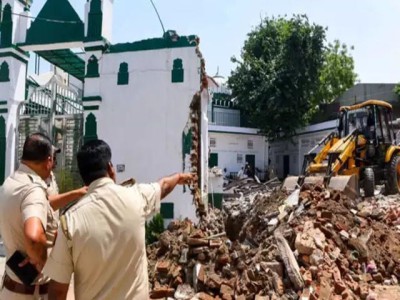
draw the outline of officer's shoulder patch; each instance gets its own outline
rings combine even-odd
[[[66,214],[64,214],[60,216],[60,225],[62,230],[64,234],[67,239],[68,240],[72,240],[72,238],[69,232],[68,228],[68,224],[67,219],[65,215]]]

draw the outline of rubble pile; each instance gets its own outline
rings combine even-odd
[[[174,221],[160,237],[160,241],[148,247],[149,269],[151,288],[151,297],[155,299],[167,297],[174,299],[322,299],[376,299],[375,285],[397,285],[400,277],[400,234],[395,224],[399,219],[400,205],[395,198],[385,200],[378,198],[359,203],[337,192],[331,191],[317,185],[313,186],[305,186],[291,194],[272,188],[261,189],[256,192],[225,200],[222,212],[216,209],[210,210],[207,216],[196,227],[190,220]]]

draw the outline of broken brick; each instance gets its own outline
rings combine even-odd
[[[201,293],[196,294],[197,298],[200,300],[215,300],[215,298],[204,292],[199,292]]]
[[[227,295],[234,296],[234,294],[235,294],[233,289],[229,286],[225,284],[222,284],[220,289],[220,293],[223,295]]]
[[[170,262],[168,261],[159,261],[156,266],[157,271],[161,273],[167,273],[169,269],[170,265]]]

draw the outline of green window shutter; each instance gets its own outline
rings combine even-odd
[[[172,83],[180,83],[184,82],[184,72],[182,59],[175,59],[173,62],[172,79]]]
[[[209,163],[209,167],[212,168],[216,166],[218,166],[218,153],[212,153],[210,154]]]
[[[222,209],[223,195],[223,194],[218,193],[210,194],[209,192],[208,196],[208,200],[210,205],[216,208],[221,209]]]
[[[87,117],[85,123],[85,130],[84,143],[88,142],[89,141],[98,139],[97,134],[97,123],[96,118],[93,113],[90,113]]]
[[[173,219],[174,217],[174,203],[161,203],[160,213],[164,219]]]
[[[6,153],[6,124],[5,120],[3,116],[0,116],[0,185],[2,185],[5,179],[5,171]]]
[[[128,85],[129,83],[129,77],[128,64],[124,62],[125,63],[121,63],[120,66],[118,76],[118,80],[117,84],[120,85]]]
[[[88,18],[88,28],[87,37],[90,39],[101,39],[102,33],[102,22],[103,18],[101,6],[101,0],[92,0],[90,4],[90,10]]]
[[[89,78],[95,78],[100,77],[99,73],[99,69],[98,60],[96,57],[97,56],[92,55],[89,60],[87,66],[87,72],[86,77]]]
[[[9,67],[7,63],[7,62],[4,61],[1,65],[0,68],[0,82],[8,82],[10,81],[9,74]]]
[[[13,29],[12,14],[12,9],[10,5],[11,4],[6,4],[3,10],[3,16],[1,24],[1,33],[0,44],[2,48],[6,47],[10,47],[12,44],[12,33]]]

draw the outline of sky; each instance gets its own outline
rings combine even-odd
[[[162,19],[165,29],[176,30],[179,35],[187,35],[194,34],[200,37],[200,49],[206,60],[207,73],[212,76],[216,74],[218,69],[220,75],[228,77],[235,66],[231,61],[232,56],[240,56],[241,49],[248,33],[260,23],[261,18],[281,15],[306,14],[310,21],[328,28],[327,35],[327,43],[337,39],[350,46],[354,46],[353,55],[355,62],[355,68],[359,81],[365,83],[391,83],[400,82],[400,1],[394,0],[240,0],[154,0]],[[113,32],[112,43],[131,42],[154,37],[161,37],[163,32],[150,0],[114,0]],[[83,20],[85,0],[69,0]],[[46,0],[34,0],[31,10],[32,16],[36,16]]]

